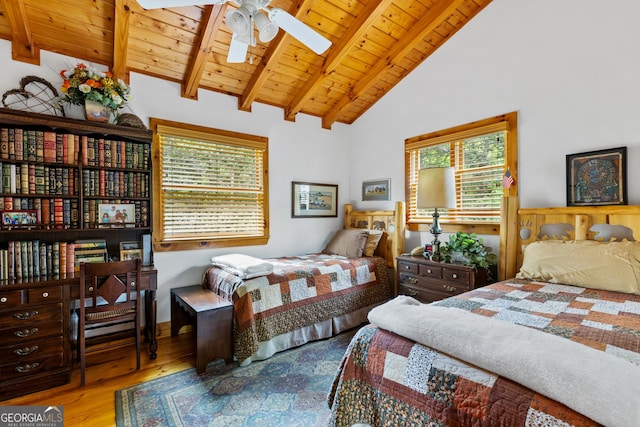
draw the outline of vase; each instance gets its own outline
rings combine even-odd
[[[87,120],[100,122],[107,123],[109,122],[113,112],[111,109],[105,106],[98,102],[89,100],[85,100],[84,107],[85,105],[85,116]]]

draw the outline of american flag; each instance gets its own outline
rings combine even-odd
[[[507,169],[504,175],[502,180],[502,184],[505,189],[509,189],[512,184],[513,184],[514,180],[510,173],[510,171],[511,170]]]

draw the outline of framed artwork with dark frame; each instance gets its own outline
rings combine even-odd
[[[390,200],[390,179],[378,179],[380,180],[363,181],[362,186],[362,201],[377,201],[381,200],[386,201]]]
[[[566,156],[567,180],[567,206],[623,205],[627,205],[627,182],[626,147],[619,147],[610,149],[572,154]]]
[[[301,182],[292,182],[292,218],[317,217],[337,217],[338,189],[338,185]]]

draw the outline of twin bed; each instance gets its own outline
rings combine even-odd
[[[369,315],[370,324],[361,328],[351,342],[330,391],[331,425],[344,426],[363,424],[374,426],[426,425],[443,426],[640,426],[640,245],[633,239],[640,236],[640,206],[615,206],[519,209],[515,198],[504,198],[501,229],[501,277],[506,280],[431,304],[421,304],[409,297],[401,296],[372,310]]]
[[[239,272],[230,268],[224,257],[215,257],[203,277],[203,286],[232,301],[234,306],[234,356],[242,365],[267,358],[275,353],[315,340],[326,338],[366,322],[369,311],[393,297],[395,259],[404,248],[405,212],[403,203],[398,202],[395,210],[355,211],[350,203],[344,206],[344,229],[337,232],[323,253],[267,259]],[[366,243],[360,254],[357,249]]]

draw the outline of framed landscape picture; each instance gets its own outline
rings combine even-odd
[[[301,182],[292,182],[292,218],[311,217],[337,217],[338,189],[338,185]]]
[[[612,205],[627,205],[627,183],[626,146],[610,149],[572,154],[566,156],[567,180],[567,206]]]
[[[381,180],[364,181],[362,184],[362,200],[365,201],[390,200],[390,179],[379,179]]]

